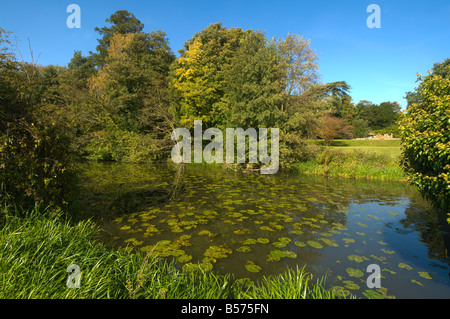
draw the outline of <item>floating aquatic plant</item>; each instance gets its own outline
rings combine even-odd
[[[343,284],[344,282],[346,288],[354,290],[359,290],[360,288],[360,286],[352,281],[348,280],[347,281],[343,281]]]
[[[203,230],[199,232],[198,235],[203,236],[214,237],[218,234],[214,234],[212,233],[208,230]]]
[[[255,264],[252,263],[250,264],[245,265],[245,268],[250,272],[257,273],[261,271],[262,269],[261,267]]]
[[[343,298],[348,297],[351,293],[350,291],[341,286],[333,286],[331,289],[333,294],[339,297]]]
[[[255,239],[249,238],[245,240],[241,243],[244,245],[252,245],[257,243],[257,240]]]
[[[357,222],[358,225],[362,227],[367,227],[369,226],[365,224],[360,222]]]
[[[249,229],[245,228],[244,229],[236,230],[234,232],[235,234],[240,235],[248,234],[250,231]]]
[[[260,243],[265,244],[269,243],[270,240],[267,238],[257,238],[257,242]]]
[[[388,272],[392,274],[396,274],[396,272],[388,269],[387,268],[383,268],[382,271],[384,271]]]
[[[323,247],[323,245],[316,241],[309,240],[308,242],[307,240],[307,244],[312,247],[318,249],[322,249]]]
[[[288,243],[277,241],[279,242],[273,242],[272,244],[276,247],[281,248],[286,246],[287,244]]]
[[[236,251],[241,252],[250,252],[251,250],[250,246],[242,246],[238,248],[237,247]]]
[[[364,275],[364,273],[359,269],[351,268],[347,268],[346,271],[349,275],[349,276],[353,277],[357,277],[357,278],[365,276]]]
[[[408,270],[412,270],[412,267],[410,265],[403,263],[399,263],[398,266],[399,268],[403,268]]]
[[[179,256],[177,260],[179,261],[177,262],[184,263],[189,262],[192,258],[192,256],[187,254],[181,254],[183,255]]]
[[[305,247],[306,245],[306,243],[298,241],[295,241],[294,244],[299,247]]]
[[[333,247],[339,247],[339,245],[333,240],[331,240],[327,238],[320,238],[321,242],[322,241],[327,245]]]
[[[418,275],[426,279],[432,279],[431,275],[427,272],[417,272],[420,274]]]
[[[349,255],[347,258],[352,261],[354,261],[358,263],[360,263],[366,260],[367,260],[369,259],[363,256],[355,255]]]
[[[204,256],[214,258],[214,259],[219,258],[224,258],[228,257],[228,255],[232,253],[232,250],[224,245],[220,245],[222,246],[211,246],[205,251]]]

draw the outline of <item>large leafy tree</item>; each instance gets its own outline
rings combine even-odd
[[[220,127],[225,124],[228,108],[228,99],[226,93],[226,85],[225,72],[240,45],[240,41],[244,32],[238,28],[227,29],[219,23],[213,23],[185,43],[183,48],[180,52],[180,57],[173,66],[170,83],[173,99],[173,112],[177,117],[181,125],[188,127],[192,125],[194,119],[201,119],[206,126],[213,126]]]
[[[161,126],[168,126],[168,108],[167,77],[170,65],[174,58],[163,31],[147,33],[116,33],[111,39],[104,65],[94,76],[89,79],[89,85],[92,93],[95,97],[92,115],[100,122],[100,129],[94,134],[95,138],[92,150],[103,149],[100,156],[104,158],[123,159],[129,155],[129,150],[134,151],[132,144],[138,144],[139,136],[144,140],[143,133],[148,143],[144,143],[149,150],[154,149],[156,142],[152,143],[151,138],[158,139],[165,130]]]
[[[450,78],[432,74],[424,78],[417,78],[420,83],[417,89],[419,96],[419,102],[410,104],[400,125],[403,149],[402,150],[402,163],[411,183],[416,186],[421,193],[450,215],[448,208],[450,204],[450,101]]]
[[[281,56],[277,50],[276,43],[267,41],[263,33],[251,30],[247,30],[241,42],[240,47],[226,71],[226,90],[229,102],[230,115],[229,120],[230,127],[274,127],[278,125],[281,114],[282,105],[286,95],[286,84],[282,64]]]
[[[138,33],[142,32],[144,26],[142,22],[138,19],[131,13],[126,10],[118,10],[107,19],[106,18],[106,22],[112,25],[109,27],[95,28],[95,31],[99,33],[102,37],[98,40],[97,53],[93,53],[92,55],[97,66],[101,67],[104,65],[108,50],[112,37],[116,34]]]

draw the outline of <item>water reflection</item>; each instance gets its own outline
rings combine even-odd
[[[179,266],[189,268],[200,266],[223,273],[232,273],[237,277],[255,280],[264,275],[277,274],[289,267],[308,265],[307,269],[320,276],[327,274],[328,284],[344,294],[350,292],[361,297],[368,294],[365,270],[370,263],[379,264],[382,271],[382,288],[378,294],[400,298],[450,298],[450,288],[448,270],[448,229],[435,211],[407,185],[403,183],[355,180],[328,179],[290,174],[261,175],[232,172],[219,169],[206,169],[199,166],[189,166],[176,178],[180,171],[173,165],[153,165],[85,163],[81,166],[83,171],[84,199],[87,215],[95,217],[105,230],[102,240],[113,246],[127,246],[138,251],[148,252],[158,243],[156,251],[163,256],[178,258]],[[173,192],[175,183],[177,188],[176,197]]]

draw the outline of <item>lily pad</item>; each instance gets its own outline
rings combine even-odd
[[[238,248],[237,247],[236,251],[241,252],[250,252],[251,250],[252,249],[248,246],[242,246]]]
[[[257,242],[265,244],[269,243],[270,240],[267,238],[259,238],[258,237]]]
[[[289,251],[284,251],[284,253],[285,257],[292,258],[297,258],[297,254],[295,252],[291,251],[287,250]]]
[[[246,229],[235,230],[234,233],[238,235],[243,235],[249,233],[250,231],[249,229],[245,228]]]
[[[341,286],[333,286],[331,289],[333,294],[339,297],[344,298],[350,295],[351,294],[350,291]]]
[[[349,275],[349,276],[353,277],[357,277],[357,278],[365,276],[364,275],[364,273],[359,269],[351,268],[347,268],[346,271]]]
[[[288,244],[284,242],[280,242],[280,241],[278,242],[274,242],[272,243],[275,247],[282,248],[286,246]]]
[[[357,222],[358,225],[362,227],[367,227],[369,226],[360,222]]]
[[[339,245],[333,240],[331,240],[327,238],[320,238],[320,240],[324,242],[326,245],[334,247],[339,247]]]
[[[214,234],[207,230],[203,230],[199,232],[198,235],[203,236],[214,237],[218,234]]]
[[[250,272],[257,273],[261,271],[263,269],[259,266],[254,264],[247,264],[246,266],[245,264],[245,268]]]
[[[211,246],[205,251],[204,256],[214,258],[224,258],[228,257],[228,255],[232,253],[232,250],[231,249],[224,246]]]
[[[183,263],[189,262],[192,258],[192,256],[191,255],[183,254],[182,255],[178,257],[178,262]]]
[[[412,270],[412,267],[410,265],[403,263],[399,263],[398,266],[399,268],[403,268],[408,270]]]
[[[157,242],[158,247],[161,247],[169,245],[171,242],[171,240],[162,240]]]
[[[245,240],[241,243],[244,245],[252,245],[257,243],[257,240],[255,239],[249,238]]]
[[[349,280],[345,281],[342,282],[344,283],[346,288],[355,290],[359,290],[360,288],[361,287],[357,284]]]
[[[364,261],[364,260],[368,260],[369,259],[363,256],[355,255],[349,255],[347,258],[352,261],[354,261],[358,263],[360,263]]]
[[[427,272],[417,272],[420,274],[418,275],[426,279],[432,279],[431,275]]]
[[[277,239],[281,242],[288,243],[292,242],[291,241],[291,239],[287,237],[281,237]]]
[[[413,279],[410,281],[413,283],[415,283],[423,287],[423,284]]]
[[[306,245],[306,243],[298,241],[295,241],[294,244],[299,247],[305,247]]]
[[[318,249],[322,249],[323,247],[323,245],[315,241],[309,240],[311,241],[307,241],[307,244],[312,247]]]
[[[272,255],[272,256],[280,258],[285,257],[285,252],[280,250],[274,250],[269,253]]]

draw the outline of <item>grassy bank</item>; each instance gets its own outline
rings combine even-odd
[[[399,158],[401,154],[401,142],[399,139],[395,140],[381,140],[374,139],[370,140],[333,140],[329,147],[333,149],[340,150],[347,152],[355,150],[359,150],[388,156],[395,159]],[[320,146],[323,148],[325,148],[324,142],[321,140],[309,140],[307,144]]]
[[[83,221],[72,224],[59,212],[33,210],[21,217],[10,207],[2,207],[0,218],[0,298],[141,298],[186,298],[190,299],[243,298],[334,298],[333,294],[323,288],[319,281],[313,282],[312,276],[301,269],[291,270],[277,276],[265,278],[256,284],[248,281],[235,280],[230,276],[220,276],[211,271],[199,269],[193,272],[187,272],[177,269],[174,265],[161,258],[133,254],[126,250],[112,250],[95,241],[96,234],[100,231],[92,221]],[[66,268],[72,264],[79,265],[81,272],[80,289],[68,288],[66,284],[69,276]]]
[[[322,141],[309,141],[309,145],[315,145],[320,148],[315,154],[314,158],[296,165],[297,171],[304,174],[318,175],[343,178],[359,178],[383,180],[398,181],[407,181],[406,176],[399,164],[400,150],[400,141],[396,140],[385,141],[371,140],[338,140],[333,142],[331,146],[327,147],[322,145]]]

